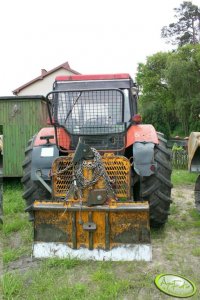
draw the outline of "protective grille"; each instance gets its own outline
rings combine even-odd
[[[64,126],[71,135],[92,135],[96,134],[100,135],[105,134],[119,133],[124,132],[125,129],[123,121],[124,109],[124,94],[119,90],[101,90],[93,91],[75,91],[59,92],[51,94],[52,100],[51,99],[52,107],[52,116],[56,125],[59,126]]]
[[[122,156],[116,156],[106,156],[102,158],[102,162],[103,162],[108,175],[111,180],[111,184],[114,191],[117,197],[122,200],[130,200],[130,163],[128,159]],[[73,179],[73,169],[71,164],[72,160],[72,156],[68,156],[66,157],[60,157],[54,161],[52,168],[53,174],[53,193],[55,198],[64,198],[66,195],[69,189]],[[59,172],[63,172],[59,174]]]
[[[79,137],[80,137],[83,142],[91,147],[93,147],[98,150],[111,150],[116,151],[124,148],[125,142],[125,134],[123,133],[117,133],[119,134],[101,135],[95,135],[81,136],[77,136],[75,135],[71,136],[71,149],[76,149],[77,143],[78,145]]]
[[[73,168],[71,164],[72,161],[72,157],[58,157],[54,162],[52,167],[53,175],[53,192],[55,197],[65,197],[67,192],[68,191],[73,179]]]

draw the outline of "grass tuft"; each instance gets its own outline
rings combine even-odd
[[[95,272],[91,275],[91,279],[95,282],[97,287],[96,289],[94,298],[90,298],[93,299],[120,299],[120,295],[124,292],[129,290],[131,286],[131,284],[129,280],[121,279],[116,278],[115,274],[111,271],[106,271],[106,269],[101,267]]]
[[[191,209],[189,210],[189,214],[192,218],[192,219],[196,221],[200,221],[200,215],[198,211],[197,212],[196,208]]]
[[[164,236],[165,238],[166,232],[165,227],[160,227],[162,228],[152,228],[151,231],[151,236],[152,238],[158,240],[156,239],[160,240],[158,239],[163,239]]]
[[[47,259],[44,261],[45,266],[50,268],[59,267],[64,267],[66,269],[73,269],[75,267],[80,265],[84,263],[84,262],[77,259],[71,259],[70,257],[66,259],[53,258]]]
[[[18,295],[22,288],[23,284],[21,278],[16,274],[6,273],[2,278],[2,282],[4,298],[5,299],[9,300],[14,299],[14,297]]]
[[[103,270],[101,267],[100,269],[93,273],[92,276],[92,280],[98,282],[103,282],[101,281],[105,282],[103,281],[107,282],[115,280],[114,279],[114,274],[111,273],[106,271],[107,270]]]
[[[200,247],[197,247],[192,250],[192,255],[198,257],[200,257]]]
[[[26,228],[28,224],[27,225],[28,221],[24,218],[19,218],[19,216],[13,216],[12,220],[6,222],[5,220],[4,222],[3,231],[5,235],[8,235],[14,232],[17,232],[22,230]]]
[[[70,287],[66,287],[62,285],[59,287],[56,293],[56,295],[51,298],[54,300],[75,300],[80,299],[78,300],[85,299],[92,299],[90,298],[89,297],[89,293],[87,287],[82,283],[78,283]]]
[[[185,217],[184,220],[169,219],[167,226],[168,228],[168,226],[175,229],[176,230],[184,230],[188,229],[199,228],[200,226],[200,219],[199,221],[197,220],[198,221],[185,220]]]
[[[17,249],[15,248],[4,248],[3,257],[3,263],[6,264],[12,262],[10,261],[14,261],[21,257],[23,254],[27,254],[27,249],[25,248],[21,248],[21,247]]]
[[[178,206],[174,203],[172,203],[170,207],[170,215],[178,215],[176,214],[180,211],[179,210]]]

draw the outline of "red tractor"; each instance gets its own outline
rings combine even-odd
[[[103,251],[100,259],[111,258],[115,257],[114,251],[120,247],[126,247],[150,244],[149,223],[153,227],[160,227],[164,225],[168,218],[171,199],[171,172],[170,153],[166,146],[166,141],[161,133],[156,132],[153,126],[141,123],[141,117],[137,112],[138,91],[131,77],[127,74],[111,74],[109,75],[84,75],[60,76],[56,78],[52,91],[46,97],[49,115],[49,126],[40,130],[29,142],[25,153],[26,157],[23,165],[24,173],[22,181],[24,185],[24,197],[30,217],[34,222],[34,255],[38,257],[51,256],[55,253],[77,253],[88,258],[96,251]],[[65,250],[57,249],[58,245],[64,245]],[[83,248],[87,253],[82,255]],[[111,256],[105,254],[112,252]]]

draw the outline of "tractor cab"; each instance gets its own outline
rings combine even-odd
[[[127,129],[131,123],[132,117],[137,111],[137,97],[136,88],[132,80],[128,74],[116,74],[114,75],[87,75],[61,76],[57,77],[54,85],[53,92],[48,94],[48,98],[51,104],[50,109],[51,113],[51,117],[56,128],[56,135],[58,135],[58,128],[64,128],[68,135],[71,141],[71,150],[75,149],[81,136],[87,145],[95,147],[99,150],[107,150],[118,151],[125,148],[125,134]]]

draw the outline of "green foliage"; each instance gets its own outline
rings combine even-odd
[[[147,58],[147,64],[139,64],[138,71],[136,78],[137,83],[139,86],[141,93],[139,103],[139,109],[143,116],[144,123],[148,123],[154,125],[157,131],[163,132],[168,138],[170,132],[169,119],[171,119],[171,115],[173,110],[171,103],[173,97],[172,96],[166,84],[165,73],[166,66],[167,62],[168,54],[160,52],[156,54]]]
[[[200,127],[200,71],[200,45],[188,45],[178,48],[176,51],[167,53],[157,53],[147,58],[146,64],[139,64],[136,80],[141,92],[139,100],[139,109],[143,117],[144,122],[153,124],[157,130],[163,132],[167,137],[174,132],[181,136],[188,136],[191,131],[198,131]]]
[[[184,151],[183,147],[181,146],[179,146],[175,143],[174,143],[172,148],[172,152],[179,151]]]
[[[169,26],[164,26],[161,31],[161,36],[165,39],[172,44],[177,44],[181,46],[188,44],[196,44],[199,42],[200,22],[200,9],[197,5],[193,5],[192,2],[188,1],[184,1],[180,6],[179,8],[174,8],[175,13],[176,11],[175,17],[178,21],[175,23],[170,23]]]
[[[190,114],[189,117],[189,132],[194,131],[200,131],[200,92],[193,96],[193,98],[191,100]]]
[[[174,105],[176,113],[185,135],[188,135],[190,131],[195,130],[199,126],[200,120],[199,116],[200,110],[200,103],[199,99],[200,95],[200,75],[199,71],[200,67],[200,45],[192,46],[194,45],[188,45],[178,49],[177,51],[170,55],[167,62],[165,74],[169,89],[171,90],[174,96],[175,100]]]
[[[200,125],[200,46],[199,42],[200,30],[200,8],[190,2],[184,1],[179,8],[175,8],[177,22],[169,25],[162,28],[162,37],[168,38],[170,42],[179,46],[177,50],[173,50],[172,52],[164,53],[159,52],[147,58],[146,64],[139,64],[136,79],[141,92],[139,108],[143,116],[144,122],[153,124],[157,130],[163,132],[167,137],[175,133],[181,136],[188,136],[191,131],[199,131]]]
[[[170,136],[170,129],[166,110],[161,103],[157,102],[153,102],[151,106],[146,107],[145,111],[143,113],[143,119],[144,123],[148,124],[152,124],[156,129],[158,131],[164,133],[167,138]],[[160,113],[155,113],[155,112],[159,112]]]

